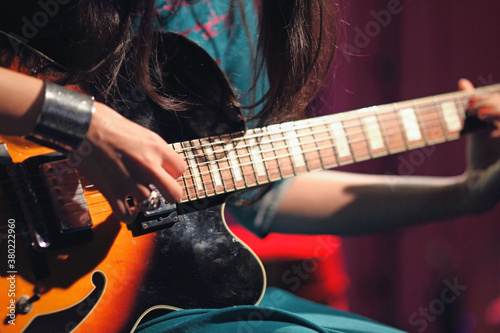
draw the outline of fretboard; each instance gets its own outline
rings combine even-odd
[[[176,143],[171,146],[184,157],[188,165],[188,170],[177,180],[185,190],[180,202],[187,202],[266,184],[313,171],[335,167],[458,139],[463,128],[466,110],[469,104],[470,98],[500,91],[500,84],[480,88],[470,91],[463,91],[422,98],[403,102],[370,107],[342,113],[285,123],[249,130],[245,133],[236,133]]]

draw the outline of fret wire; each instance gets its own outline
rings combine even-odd
[[[220,170],[228,169],[231,179],[233,186],[233,190],[237,190],[236,177],[235,179],[234,171],[232,167],[230,159],[228,156],[229,153],[227,148],[226,147],[226,143],[224,143],[222,144],[223,148],[223,152],[225,152],[225,155],[226,157],[222,159],[220,159],[221,161],[225,160],[227,162],[228,166],[227,168],[223,168]]]
[[[269,183],[270,182],[272,181],[270,172],[269,171],[269,167],[267,163],[266,158],[264,154],[264,152],[261,148],[262,143],[260,141],[259,143],[259,147],[260,153],[262,157],[262,160],[264,164],[266,173],[268,178]],[[266,132],[267,133],[265,130],[262,130],[262,132]],[[270,135],[268,135],[269,137],[269,139],[271,139]]]
[[[306,172],[311,172],[312,170],[308,161],[309,160],[306,153],[307,149],[306,150],[307,141],[305,144],[302,139],[306,140],[307,136],[311,136],[314,140],[314,138],[312,134],[312,121],[309,119],[307,123],[310,125],[303,129],[304,133],[302,136],[298,130],[296,131],[297,135],[297,140],[298,140],[302,156],[303,159],[306,167]],[[317,153],[320,160],[321,160],[320,153],[317,149],[312,151]]]
[[[458,109],[460,110],[459,115],[462,119],[463,122],[465,122],[466,116],[466,110],[468,109],[469,105],[469,101],[467,101],[467,104],[464,104],[463,100],[460,98],[459,97],[457,93],[455,93],[454,96],[454,103],[459,106]],[[474,97],[477,97],[477,94],[474,94]],[[466,99],[469,100],[470,98]],[[458,104],[457,102],[458,99]]]
[[[178,178],[182,178],[184,182],[186,185],[186,192],[189,187],[187,179],[186,172],[183,172],[185,173]],[[187,151],[184,151],[180,150],[180,154],[184,155],[184,159],[187,160],[186,155],[187,157]],[[187,164],[186,171],[192,172],[189,170],[188,169],[190,168],[189,164],[190,163],[186,161],[186,166]],[[178,142],[178,144],[182,147],[184,147],[184,142]],[[189,197],[189,192],[188,195]]]
[[[288,155],[290,162],[292,173],[295,177],[297,174],[295,167],[295,163],[294,159],[295,155],[292,152],[293,148],[297,146],[293,145],[293,146],[289,143],[289,139],[287,135],[285,134],[283,134],[283,140],[286,146],[286,150],[288,151]],[[289,133],[293,131],[296,135],[297,133],[296,131],[292,129],[282,133]]]
[[[198,160],[198,157],[196,157],[195,156],[194,161],[197,162],[196,164],[200,177],[202,184],[203,191],[206,197],[208,193],[207,183],[205,182],[203,173],[201,169],[201,164]],[[191,143],[198,141],[199,144],[201,144],[201,139],[197,139],[195,140],[191,140]],[[200,149],[196,145],[195,151],[196,153],[196,149]],[[206,164],[205,162],[204,164]],[[206,159],[206,156],[205,157]]]
[[[243,179],[244,183],[244,187],[247,188],[249,187],[243,167],[240,167],[239,169],[241,172]],[[237,157],[238,162],[242,165],[240,157],[240,154],[238,153],[238,149],[236,144],[234,144],[233,146]]]
[[[199,199],[198,195],[198,191],[196,189],[195,183],[196,184],[194,176],[192,172],[190,170],[190,174],[191,180],[194,186],[193,185],[194,193],[194,197],[195,195],[196,199]],[[189,168],[190,166],[192,170],[191,164],[192,158],[188,158],[186,159],[188,167]],[[185,147],[185,142],[182,142],[181,144],[184,149]],[[187,153],[187,150],[186,151]]]
[[[194,173],[193,172],[194,176],[195,183],[199,188],[200,184],[195,179],[199,178],[201,182],[201,189],[197,189],[197,196],[200,198],[198,199],[206,197],[206,193],[207,193],[205,185],[205,181],[204,181],[201,169],[198,162],[198,158],[199,157],[195,156],[192,161],[196,162],[193,169]],[[188,141],[193,148],[193,151],[196,152],[197,147],[193,146],[193,140]],[[199,192],[203,191],[203,193]]]
[[[297,134],[297,138],[301,152],[306,168],[307,172],[310,172],[311,170],[309,166],[308,159],[303,149],[304,144],[302,143],[298,132],[296,131],[294,132]],[[311,128],[311,121],[308,121],[309,126],[304,129],[304,131],[312,129]],[[302,136],[303,137],[305,137],[311,134],[308,134],[313,132],[309,132]],[[319,154],[320,153],[316,150],[312,150],[318,152],[318,156]]]
[[[332,132],[328,130],[328,125],[324,125],[327,130],[323,132],[321,133],[325,133],[326,132],[328,134],[328,140],[326,141],[330,141],[332,150],[333,150],[334,156],[338,165],[341,165],[340,155],[336,146],[336,144],[334,140],[334,134],[333,136],[329,135]]]
[[[212,151],[214,152],[215,160],[216,165],[217,163],[217,168],[219,169],[219,173],[221,178],[222,184],[223,189],[224,187],[224,192],[228,192],[229,191],[226,185],[226,180],[224,177],[224,173],[221,171],[222,169],[220,165],[220,160],[221,159],[217,158],[217,153],[212,147]],[[222,138],[219,136],[218,138],[222,141]]]
[[[249,147],[250,145],[245,137],[243,139],[245,143],[246,150],[248,154],[249,158],[251,162],[250,162],[253,167],[252,168],[256,182],[256,185],[259,185],[259,177],[257,173],[256,167],[256,163],[257,163],[254,159],[254,157]]]
[[[178,178],[181,178],[185,185],[186,191],[187,193],[187,189],[188,185],[185,177],[184,176],[182,176]],[[180,144],[181,146],[183,145],[181,144]],[[187,152],[182,152],[185,153]],[[188,197],[189,199],[189,194]]]
[[[277,151],[275,146],[274,141],[271,141],[272,150],[274,153],[274,155],[276,158],[277,165],[280,176],[280,179],[284,179],[284,178],[281,167],[281,163],[277,154]],[[269,136],[271,140],[272,138],[271,133]]]
[[[367,134],[364,122],[361,120],[361,116],[358,115],[358,119],[361,129],[361,133],[364,137],[366,139],[362,140],[362,141],[366,143],[366,147],[368,152],[368,156],[372,159],[374,158],[373,152],[372,150],[371,143],[367,142],[371,139],[367,136]],[[365,118],[364,116],[363,119]],[[360,111],[359,113],[361,113]]]
[[[217,192],[217,188],[216,181],[214,178],[212,166],[212,161],[209,161],[208,155],[206,151],[207,148],[205,147],[200,149],[204,152],[207,162],[208,173],[214,190],[214,195],[218,194]],[[215,156],[214,157],[215,159]]]
[[[300,150],[300,155],[301,155],[305,165],[307,173],[308,172],[310,172],[309,163],[306,161],[308,160],[303,150],[303,144],[301,141],[298,130],[293,129],[296,136],[295,136],[298,142],[298,145],[297,145]],[[306,131],[308,129],[310,129],[310,121],[307,121],[308,126],[302,130]],[[304,138],[305,137],[309,135],[309,133],[305,133],[302,137]]]
[[[316,147],[316,149],[318,152],[318,154],[320,162],[322,169],[324,169],[326,168],[323,160],[322,155],[321,149],[318,143],[317,136],[316,138],[316,134],[313,130],[311,133],[312,133],[313,140]]]
[[[423,141],[426,146],[429,145],[429,141],[427,137],[426,129],[427,128],[423,127],[423,124],[421,112],[417,112],[418,111],[418,107],[414,100],[411,101],[411,102],[414,113],[418,114],[417,115],[417,122],[420,132],[421,130]]]
[[[410,150],[409,145],[407,140],[407,136],[406,131],[403,131],[404,127],[403,121],[400,114],[400,110],[397,103],[393,103],[394,107],[394,113],[396,114],[396,118],[398,121],[398,127],[402,137],[406,150]]]
[[[388,140],[386,136],[381,132],[384,131],[385,133],[385,127],[380,117],[380,112],[374,112],[375,114],[376,119],[378,123],[381,134],[382,137],[384,142],[385,147],[385,153],[389,152],[390,148]]]
[[[224,193],[225,192],[229,191],[228,190],[224,176],[224,175],[221,171],[221,167],[219,158],[217,158],[217,153],[212,147],[212,151],[214,155],[215,161],[215,163],[217,167],[217,171],[220,177]],[[221,140],[220,135],[218,138]]]
[[[440,120],[440,125],[443,131],[444,137],[445,135],[445,140],[448,141],[450,140],[448,133],[448,127],[444,118],[443,109],[441,105],[437,100],[437,98],[433,97],[432,99],[435,105],[436,110],[438,114],[439,122]]]
[[[340,124],[347,138],[347,141],[348,145],[351,155],[352,159],[355,161],[357,161],[354,152],[349,135],[349,134],[346,130],[345,124],[346,123],[344,122],[348,120],[342,119],[341,121],[340,119]],[[354,119],[349,119],[352,120]],[[352,127],[354,127],[353,125]]]

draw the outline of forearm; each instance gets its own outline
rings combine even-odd
[[[24,135],[30,133],[34,128],[38,114],[41,108],[43,101],[43,90],[44,84],[42,80],[38,79],[0,67],[0,134],[11,135]]]
[[[350,235],[361,234],[454,217],[469,213],[469,208],[465,203],[463,184],[464,176],[440,178],[436,177],[392,177],[354,174],[340,172],[324,171],[299,177],[294,180],[279,206],[278,211],[271,225],[271,232]]]

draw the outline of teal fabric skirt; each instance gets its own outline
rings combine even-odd
[[[172,332],[215,333],[265,333],[269,332],[282,333],[338,332],[361,333],[396,333],[401,331],[381,324],[357,315],[318,304],[302,299],[282,290],[274,288],[268,288],[262,301],[258,306],[239,306],[221,309],[200,309],[175,311],[142,324],[137,328],[137,332],[146,333]]]

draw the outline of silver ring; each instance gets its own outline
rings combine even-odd
[[[160,194],[158,189],[152,185],[149,185],[149,186],[151,190],[149,197],[143,200],[138,206],[138,207],[142,212],[147,211],[156,210],[160,205],[161,194]]]

